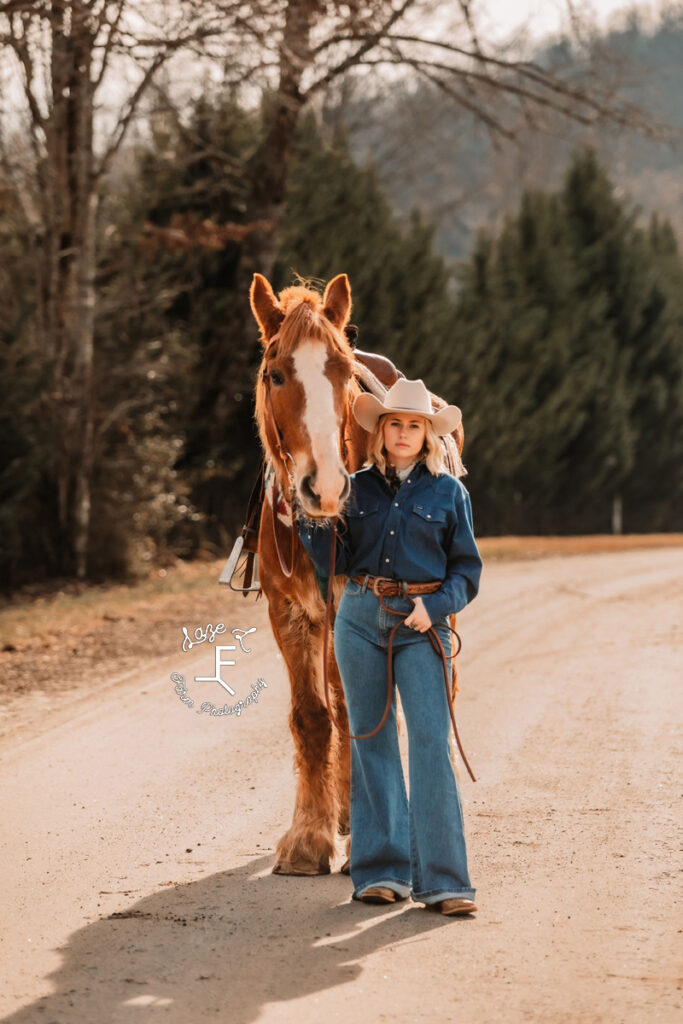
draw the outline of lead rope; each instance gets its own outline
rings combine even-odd
[[[392,702],[393,692],[393,639],[396,630],[401,623],[397,622],[390,632],[388,650],[387,700],[382,719],[374,730],[364,734],[354,735],[341,728],[332,709],[329,693],[329,681],[327,671],[328,637],[331,629],[333,584],[336,560],[336,528],[338,516],[332,520],[333,525],[329,575],[324,628],[323,655],[323,671],[325,699],[330,718],[341,733],[351,739],[361,739],[373,736],[381,729],[387,719]],[[440,638],[432,626],[426,631],[433,648],[441,656],[444,672],[444,679],[450,716],[458,749],[472,781],[476,780],[463,749],[458,732],[453,709],[453,702],[455,693],[451,694],[449,687],[449,678],[448,657],[455,658],[460,651],[462,644],[459,634],[449,625],[448,627],[458,640],[458,650],[451,656],[446,655]],[[411,613],[388,608],[384,603],[380,592],[379,601],[382,608],[404,619]]]

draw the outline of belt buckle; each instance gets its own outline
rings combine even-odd
[[[389,583],[393,582],[390,578],[386,577],[376,576],[373,579],[372,587],[374,595],[379,597],[385,591],[381,589],[381,583]]]

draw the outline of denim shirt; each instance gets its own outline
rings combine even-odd
[[[473,533],[471,505],[468,492],[462,483],[449,473],[431,474],[425,462],[420,460],[395,493],[377,465],[366,467],[351,475],[351,489],[344,513],[337,524],[337,534],[335,572],[351,576],[367,573],[410,582],[443,581],[435,593],[420,595],[432,623],[463,609],[478,593],[482,564]],[[320,574],[329,575],[332,525],[299,518],[299,533],[302,543]]]

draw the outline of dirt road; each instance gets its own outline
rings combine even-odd
[[[463,642],[456,712],[463,742],[479,781],[462,780],[471,874],[480,910],[475,919],[443,918],[408,901],[393,908],[350,903],[351,880],[341,873],[343,839],[332,875],[313,878],[272,876],[273,846],[290,821],[294,789],[288,721],[289,694],[283,667],[269,632],[264,606],[217,590],[215,622],[224,621],[236,664],[222,671],[238,695],[192,677],[213,674],[212,647],[167,652],[154,670],[106,684],[43,710],[43,717],[3,741],[0,776],[3,828],[0,843],[0,1015],[13,1024],[116,1024],[137,1021],[202,1022],[441,1022],[672,1022],[681,1020],[680,786],[683,653],[683,550],[668,549],[550,558],[485,566],[480,595],[458,619]],[[196,714],[202,700],[231,705],[257,687],[258,700],[234,715]],[[174,670],[185,675],[191,709],[168,676]],[[255,627],[243,641],[247,654],[229,633]]]

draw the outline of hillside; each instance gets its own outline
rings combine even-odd
[[[515,142],[492,136],[480,122],[430,85],[398,88],[394,84],[388,94],[375,101],[372,119],[367,119],[367,103],[349,104],[345,119],[353,153],[360,162],[372,161],[397,211],[404,214],[415,206],[427,220],[437,224],[437,243],[441,252],[450,259],[463,258],[470,250],[474,235],[480,226],[499,227],[506,213],[516,205],[525,187],[555,188],[567,165],[572,149],[581,142],[592,144],[620,190],[631,196],[646,216],[652,210],[669,218],[683,241],[683,96],[683,11],[664,19],[656,31],[647,33],[636,23],[607,35],[597,43],[598,61],[620,95],[650,113],[653,123],[666,123],[675,139],[661,142],[622,128],[585,128],[557,115],[540,119],[535,131],[520,122],[508,100],[499,99],[493,108],[499,120],[516,131]],[[533,55],[536,63],[561,71],[568,81],[580,78],[584,70],[580,59],[567,42],[559,42]]]

